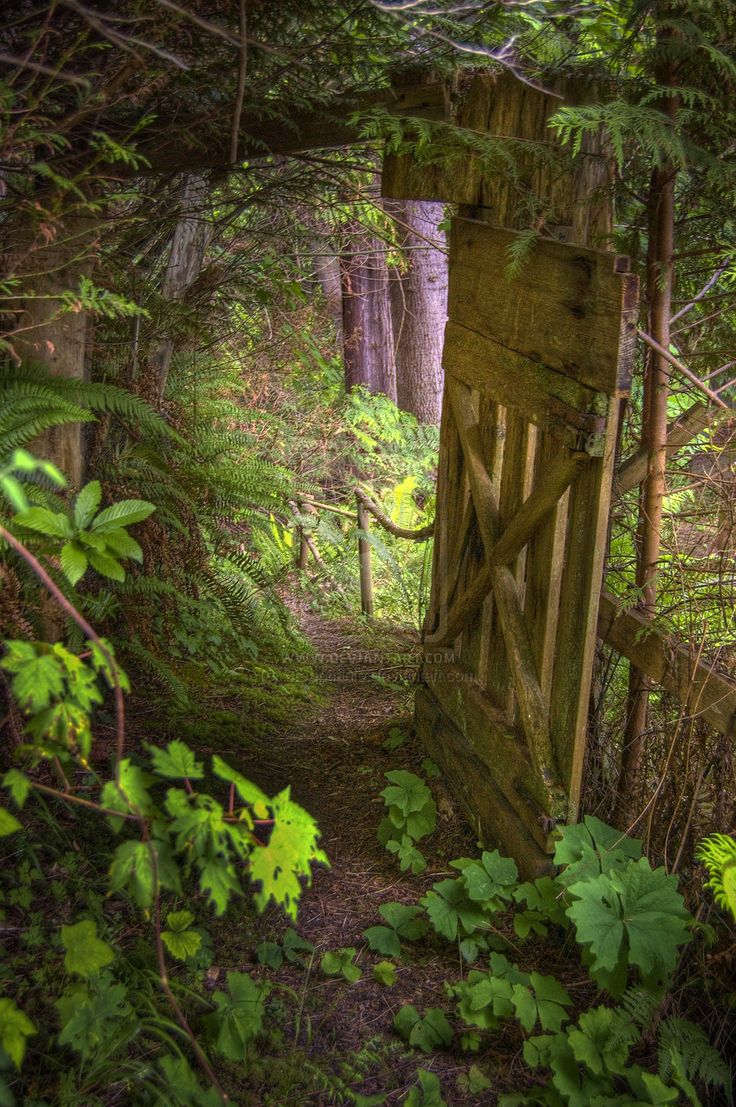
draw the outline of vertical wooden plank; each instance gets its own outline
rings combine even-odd
[[[556,654],[550,701],[550,729],[558,764],[569,794],[569,822],[577,818],[586,741],[588,704],[595,646],[599,598],[606,552],[611,494],[618,430],[619,398],[611,397],[606,431],[604,456],[592,460],[569,490],[570,499],[564,572],[560,596]]]
[[[527,550],[525,612],[530,628],[536,664],[543,693],[548,699],[551,694],[561,587],[566,543],[569,492],[566,492],[549,518],[532,539]],[[537,473],[542,475],[559,454],[560,445],[548,435],[541,435],[537,458]]]

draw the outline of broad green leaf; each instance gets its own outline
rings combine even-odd
[[[143,500],[128,499],[118,502],[103,510],[94,520],[92,524],[92,532],[103,533],[107,530],[114,530],[124,526],[129,526],[145,519],[156,510],[155,505]]]
[[[627,868],[572,885],[570,891],[578,898],[566,911],[576,928],[577,940],[589,949],[592,957],[591,975],[615,994],[623,988],[627,966],[634,965],[639,968],[645,981],[665,981],[676,965],[679,947],[689,941],[688,930],[689,914],[677,889],[677,877],[667,875],[662,868],[652,871],[647,858],[627,862]]]
[[[167,1093],[173,1103],[188,1107],[222,1107],[222,1101],[217,1091],[213,1087],[203,1090],[193,1070],[184,1057],[180,1055],[163,1057],[157,1062],[163,1075]]]
[[[122,582],[125,578],[125,571],[118,561],[107,553],[91,549],[88,554],[89,563],[98,573],[107,578]]]
[[[557,1031],[567,1018],[566,1007],[571,1006],[572,1002],[569,995],[562,985],[552,976],[544,976],[533,971],[529,978],[530,987],[517,983],[512,986],[512,1000],[517,1016],[523,1027],[528,1032],[532,1031],[538,1021],[543,1030]]]
[[[257,786],[231,767],[217,755],[213,755],[212,768],[215,775],[226,782],[233,783],[238,794],[243,802],[253,807],[257,818],[265,818],[268,814],[268,808],[269,800],[267,795]]]
[[[4,837],[14,833],[22,828],[22,824],[5,808],[0,805],[0,837]]]
[[[403,770],[395,770],[385,774],[392,786],[388,787],[382,791],[381,795],[388,806],[395,805],[406,815],[413,811],[420,811],[431,798],[431,793],[424,781],[413,773]]]
[[[202,779],[204,775],[202,763],[196,761],[193,751],[183,742],[179,740],[174,740],[168,743],[165,750],[149,744],[147,748],[150,754],[153,769],[158,775],[171,779],[182,779],[187,778],[191,780]]]
[[[15,769],[10,769],[4,775],[2,781],[2,785],[9,790],[13,800],[19,808],[23,807],[28,796],[31,790],[31,782],[27,775],[19,770]]]
[[[248,974],[239,972],[228,972],[227,977],[228,995],[220,991],[214,993],[212,998],[217,1008],[215,1013],[206,1017],[204,1021],[218,1052],[226,1059],[244,1062],[248,1045],[262,1029],[265,1007],[265,1000],[271,987],[266,983],[256,984]]]
[[[284,962],[284,952],[281,946],[277,943],[269,941],[264,941],[257,946],[255,951],[257,962],[273,970],[278,970]]]
[[[85,919],[74,925],[61,927],[61,941],[66,951],[64,961],[65,971],[87,978],[97,975],[101,970],[115,959],[115,952],[109,945],[98,937],[96,924],[93,920]]]
[[[195,931],[173,931],[168,929],[161,932],[161,938],[169,951],[176,959],[184,961],[193,956],[199,951],[202,939],[201,934]]]
[[[106,550],[118,557],[130,558],[140,563],[143,558],[143,552],[139,543],[122,528],[104,531],[104,539]]]
[[[363,936],[367,941],[370,949],[385,956],[397,958],[401,956],[401,945],[398,935],[394,929],[386,926],[377,925],[364,930]]]
[[[328,976],[335,976],[342,975],[348,982],[353,983],[362,977],[362,970],[352,962],[357,952],[355,947],[346,947],[332,951],[327,951],[323,956],[320,963],[321,970]]]
[[[63,672],[56,657],[49,653],[38,653],[32,643],[9,641],[5,643],[8,651],[0,663],[5,670],[14,673],[11,683],[13,693],[21,708],[30,713],[37,713],[48,707],[52,699],[60,697],[64,690]]]
[[[389,961],[381,961],[373,966],[373,977],[375,981],[385,986],[390,987],[394,985],[396,981],[397,970],[395,964]]]
[[[55,513],[48,509],[40,507],[32,507],[27,510],[16,514],[13,518],[13,523],[42,534],[47,537],[69,539],[73,537],[74,533],[73,527],[67,516],[61,513]]]
[[[60,557],[61,566],[65,575],[72,585],[76,585],[80,579],[84,576],[88,566],[88,559],[86,553],[75,542],[66,542],[61,550]]]
[[[554,858],[555,864],[563,867],[557,878],[559,882],[567,886],[582,880],[593,879],[630,859],[636,860],[641,856],[642,844],[640,840],[629,838],[626,834],[611,827],[592,816],[586,816],[582,823],[567,825],[560,830],[560,838],[556,846]]]
[[[290,788],[269,801],[275,822],[266,845],[255,848],[251,856],[250,871],[251,881],[261,881],[261,887],[253,896],[259,910],[263,910],[271,898],[282,907],[292,918],[296,918],[296,907],[301,893],[300,876],[311,880],[311,865],[316,862],[328,864],[327,855],[317,847],[319,832],[315,821],[306,811],[290,799]]]
[[[461,880],[448,878],[433,885],[433,890],[425,894],[420,901],[425,908],[435,930],[450,941],[455,941],[458,935],[459,916],[457,907],[465,900],[465,891]]]
[[[216,915],[221,916],[226,909],[232,896],[238,896],[243,894],[234,866],[222,858],[218,857],[203,864],[200,870],[199,886],[201,890],[207,897],[210,904],[214,907]]]
[[[312,943],[300,936],[294,928],[290,927],[286,931],[282,940],[283,950],[287,960],[291,963],[297,964],[306,967],[307,962],[304,954],[310,955],[314,953],[314,947]]]
[[[75,498],[74,521],[77,530],[85,530],[92,521],[99,507],[102,494],[101,486],[99,480],[93,480],[86,484]]]
[[[107,1044],[114,1037],[119,1043],[124,1030],[131,1036],[136,1032],[137,1020],[128,1001],[126,989],[123,984],[115,982],[109,974],[104,974],[95,981],[95,987],[91,990],[87,984],[79,983],[72,984],[54,1004],[59,1014],[62,1029],[58,1039],[60,1045],[68,1045],[84,1059],[94,1054],[103,1043]]]
[[[458,1084],[461,1089],[471,1095],[478,1095],[483,1092],[492,1087],[492,1082],[477,1064],[472,1064],[467,1073],[461,1074],[458,1078]]]
[[[12,999],[3,996],[0,1000],[0,1045],[18,1070],[20,1068],[26,1051],[26,1039],[36,1033],[36,1028],[31,1021]]]
[[[412,1088],[404,1102],[404,1107],[447,1107],[446,1101],[442,1098],[440,1080],[435,1074],[421,1068],[417,1072],[419,1087]]]
[[[192,912],[185,910],[175,912],[170,912],[166,919],[166,923],[169,930],[176,932],[181,932],[187,930],[191,925],[195,917]]]
[[[567,1035],[570,1046],[577,1061],[585,1066],[593,1075],[612,1074],[624,1074],[630,1048],[638,1036],[638,1031],[631,1025],[625,1026],[614,1010],[607,1007],[599,1006],[581,1014],[577,1026],[568,1030]]]
[[[112,891],[127,890],[139,907],[150,907],[154,897],[154,872],[150,848],[148,844],[141,841],[130,840],[122,843],[116,848],[110,868],[110,887]]]

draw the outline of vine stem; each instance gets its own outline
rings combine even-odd
[[[115,766],[116,782],[119,782],[120,765],[125,747],[125,712],[122,687],[119,680],[117,663],[109,650],[89,623],[54,582],[47,571],[31,551],[0,523],[0,538],[4,539],[27,564],[60,606],[85,634],[98,648],[109,665],[115,700],[116,726],[116,757]]]
[[[125,717],[123,692],[115,659],[90,624],[58,587],[35,555],[0,523],[0,535],[27,564],[60,606],[98,648],[108,663],[114,687],[116,718],[116,747],[115,780],[119,793],[132,810],[132,814],[124,814],[44,785],[33,784],[34,789],[107,814],[134,820],[138,824],[142,838],[150,854],[154,889],[153,919],[156,953],[160,985],[175,1019],[188,1039],[192,1050],[200,1066],[224,1104],[229,1104],[229,1097],[222,1087],[212,1066],[196,1038],[181,1007],[170,986],[165,953],[161,933],[161,909],[157,851],[144,815],[127,797],[120,783],[120,766],[125,746]]]

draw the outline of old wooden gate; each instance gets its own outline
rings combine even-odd
[[[385,159],[383,194],[394,198],[437,199],[462,205],[451,229],[449,307],[444,354],[446,381],[439,464],[432,597],[425,629],[425,660],[415,709],[419,734],[440,763],[482,839],[499,843],[531,874],[549,864],[550,832],[556,822],[575,819],[580,790],[588,707],[620,404],[629,387],[636,324],[637,286],[626,260],[590,246],[610,230],[606,153],[591,139],[581,164],[539,157],[544,146],[555,146],[546,121],[561,101],[509,78],[480,77],[465,91],[454,121],[468,130],[536,145],[534,153],[519,155],[513,181],[489,174],[470,156],[451,169],[424,168],[401,156]],[[518,237],[513,228],[524,224],[517,200],[520,191],[546,212],[545,232],[514,279],[508,279],[509,247]]]

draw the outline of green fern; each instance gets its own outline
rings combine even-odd
[[[711,1045],[705,1032],[701,1027],[687,1020],[672,1017],[662,1023],[659,1030],[658,1049],[659,1074],[667,1083],[672,1079],[688,1092],[687,1083],[720,1088],[725,1092],[730,1102],[732,1094],[732,1076],[729,1066],[721,1054]]]
[[[730,911],[736,920],[736,839],[728,835],[715,833],[703,840],[698,847],[696,854],[697,859],[703,862],[709,874],[707,885],[713,891],[716,902],[722,907]]]

